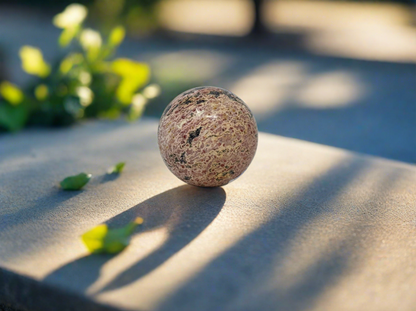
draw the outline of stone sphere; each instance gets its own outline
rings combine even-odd
[[[158,140],[160,152],[165,163],[171,172],[181,180],[191,185],[205,187],[215,187],[225,185],[240,176],[247,168],[251,162],[256,152],[258,140],[258,132],[256,122],[250,110],[242,100],[229,91],[216,87],[206,86],[191,89],[175,97],[166,108],[160,120],[158,131]]]

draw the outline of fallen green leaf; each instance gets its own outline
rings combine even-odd
[[[60,182],[60,185],[63,190],[68,190],[70,191],[75,190],[79,190],[88,183],[92,176],[91,174],[81,173],[80,174],[72,176],[67,177]]]
[[[129,243],[130,237],[133,232],[137,226],[143,224],[143,219],[139,217],[132,222],[121,228],[111,229],[110,230],[106,224],[101,224],[87,232],[82,235],[82,240],[88,250],[92,253],[104,253],[113,254],[121,252]]]
[[[118,163],[114,166],[108,169],[108,174],[120,174],[123,170],[125,166],[125,162],[120,162]]]

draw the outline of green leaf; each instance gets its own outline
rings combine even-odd
[[[78,26],[74,26],[76,27],[65,28],[62,32],[58,40],[58,42],[61,47],[65,47],[69,45],[75,37],[79,31],[80,27]]]
[[[128,59],[122,58],[121,58],[114,60],[112,63],[112,70],[117,74],[118,74],[123,77],[136,77],[134,78],[142,81],[146,81],[148,78],[150,71],[149,67],[146,63],[142,63],[138,62]]]
[[[15,85],[9,82],[5,81],[0,84],[0,95],[7,101],[11,104],[13,105],[17,105],[21,103],[24,99],[24,95],[22,91]]]
[[[62,74],[66,74],[72,69],[74,65],[77,65],[81,63],[83,59],[83,58],[82,54],[78,53],[72,53],[74,54],[70,54],[65,58],[61,61],[60,66],[59,68]]]
[[[108,174],[119,174],[123,171],[125,166],[125,162],[120,162],[118,163],[114,166],[108,169]]]
[[[122,26],[117,26],[111,31],[109,36],[108,43],[111,47],[118,46],[124,40],[125,34],[125,28]]]
[[[19,52],[21,58],[23,70],[30,74],[38,76],[44,78],[48,76],[51,70],[49,65],[44,61],[42,53],[39,49],[29,46],[23,46]]]
[[[149,79],[150,75],[150,69],[148,65],[144,63],[137,62],[127,59],[117,59],[112,62],[111,68],[113,71],[115,73],[122,77],[122,80],[119,85],[116,92],[117,99],[122,103],[126,105],[130,104],[132,100],[133,96],[137,89],[145,85]]]
[[[67,177],[60,182],[60,185],[63,190],[71,190],[69,191],[75,190],[79,190],[89,182],[92,176],[91,174],[81,173],[80,174],[72,176]]]
[[[48,95],[49,91],[48,92],[48,88],[45,84],[41,84],[37,86],[34,91],[36,99],[40,101],[42,101],[46,99]]]
[[[12,106],[5,103],[0,104],[0,126],[4,127],[6,130],[14,132],[19,130],[23,128],[28,118],[28,112],[27,108],[23,105]]]
[[[133,232],[137,226],[143,224],[143,219],[139,217],[132,222],[121,228],[111,229],[110,230],[106,224],[101,224],[87,232],[82,235],[82,240],[88,250],[92,253],[104,253],[113,254],[121,252],[129,243],[130,237]]]

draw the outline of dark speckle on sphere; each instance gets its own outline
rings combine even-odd
[[[160,120],[158,132],[158,141],[161,154],[164,161],[173,174],[186,183],[197,186],[208,187],[222,186],[239,177],[247,168],[255,155],[258,139],[258,134],[256,122],[250,110],[242,100],[229,91],[216,87],[207,86],[191,89],[177,96],[166,108]]]

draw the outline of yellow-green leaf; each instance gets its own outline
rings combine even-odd
[[[73,27],[65,28],[62,32],[58,40],[59,45],[63,47],[64,47],[68,46],[77,34],[79,30],[79,26],[75,26]]]
[[[125,34],[125,28],[122,26],[117,26],[111,31],[109,36],[108,43],[111,46],[117,46],[124,40]]]
[[[72,69],[73,65],[73,64],[70,58],[65,58],[61,63],[59,68],[60,68],[61,73],[66,74]]]
[[[148,65],[144,63],[137,62],[127,59],[118,59],[113,61],[111,67],[114,73],[121,75],[122,79],[116,92],[117,99],[122,103],[126,105],[130,104],[132,100],[133,96],[137,89],[145,85],[149,79],[150,75],[150,69]]]
[[[108,174],[119,174],[123,171],[125,166],[125,162],[120,162],[118,163],[114,166],[108,169]]]
[[[75,190],[79,190],[89,182],[92,176],[91,174],[81,173],[80,174],[72,176],[67,177],[60,182],[60,185],[63,190],[67,190],[71,191]]]
[[[132,222],[123,227],[114,229],[110,229],[106,224],[101,224],[87,232],[82,235],[82,240],[88,250],[92,253],[104,253],[113,254],[118,253],[128,246],[131,234],[132,234],[137,226],[143,224],[143,219],[139,217]]]
[[[29,46],[23,46],[19,52],[22,62],[22,67],[27,73],[35,75],[43,78],[49,75],[50,71],[50,66],[44,61],[42,53],[39,49]]]
[[[129,80],[128,78],[124,78],[120,83],[116,91],[116,96],[119,101],[125,105],[129,105],[131,103],[135,90],[137,89],[136,84],[133,80]]]
[[[24,99],[24,95],[22,91],[15,85],[9,82],[5,81],[0,84],[0,95],[8,102],[13,105],[17,105],[21,103]]]
[[[41,84],[36,87],[34,92],[35,94],[36,99],[39,99],[37,100],[42,101],[46,99],[48,95],[49,91],[48,92],[48,88],[45,84]]]
[[[60,69],[61,73],[66,74],[71,70],[73,66],[78,64],[82,62],[83,56],[82,58],[82,54],[78,53],[73,53],[75,54],[70,54],[70,55],[63,59],[60,65]]]
[[[111,67],[114,72],[119,75],[123,77],[132,76],[140,77],[141,79],[145,81],[149,78],[150,70],[149,66],[145,63],[136,62],[132,60],[123,58],[119,58],[119,59],[114,60]]]
[[[88,11],[86,7],[80,4],[69,4],[71,5],[67,6],[63,12],[56,15],[53,19],[53,23],[56,27],[65,29],[79,25],[84,21],[88,13]]]

